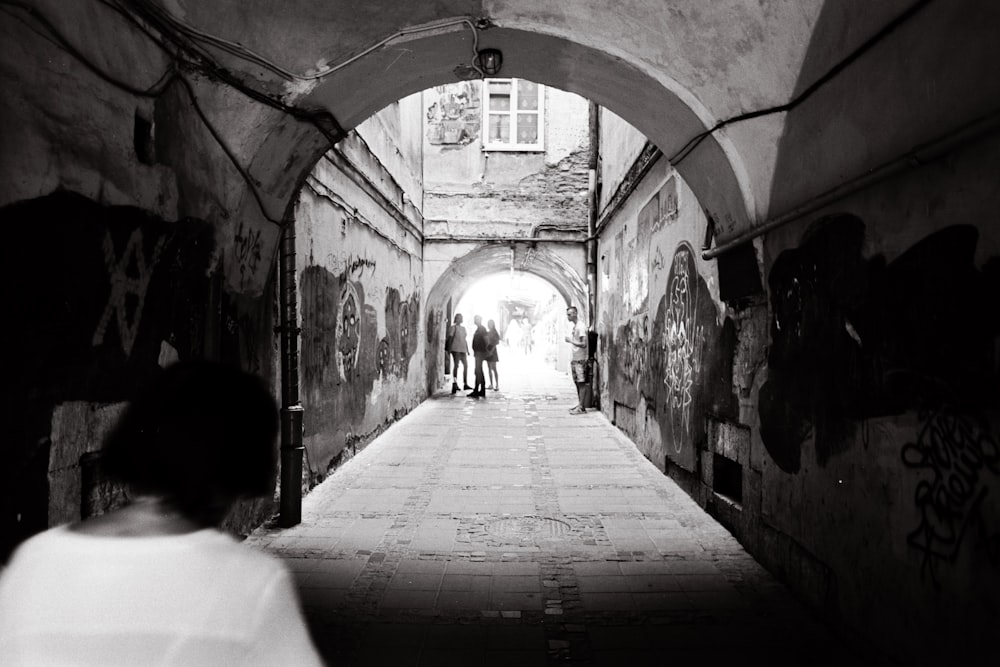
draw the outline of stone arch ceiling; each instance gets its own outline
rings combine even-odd
[[[515,269],[525,271],[545,280],[551,284],[567,303],[576,305],[585,313],[587,304],[585,283],[581,275],[558,256],[544,247],[531,248],[526,244],[518,244],[514,249],[507,245],[491,244],[481,246],[455,259],[428,292],[426,310],[442,309],[448,298],[460,299],[467,289],[479,279],[509,270],[513,251]]]
[[[580,94],[608,108],[638,128],[669,156],[706,128],[736,115],[787,103],[917,0],[814,0],[618,0],[437,0],[433,2],[294,0],[276,3],[265,0],[162,0],[177,16],[205,31],[241,44],[300,75],[347,60],[400,31],[461,18],[487,18],[495,26],[478,33],[479,46],[499,47],[505,55],[502,75],[528,78]],[[968,123],[976,113],[1000,105],[1000,77],[982,76],[987,63],[1000,61],[1000,40],[988,37],[989,26],[1000,20],[1000,3],[980,3],[976,12],[965,11],[956,3],[936,0],[814,98],[791,113],[775,113],[726,127],[705,141],[676,167],[717,223],[721,241],[906,151],[942,130]],[[348,130],[382,107],[410,93],[456,79],[455,68],[471,62],[473,31],[463,24],[403,36],[314,82],[288,82],[268,71],[219,52],[222,64],[291,104],[328,110]],[[234,120],[229,129],[275,210],[284,208],[326,145],[313,129],[279,114],[264,112]]]

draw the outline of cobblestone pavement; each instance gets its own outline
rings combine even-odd
[[[569,376],[534,365],[530,372],[516,373],[510,363],[500,366],[504,389],[479,400],[443,393],[421,404],[305,497],[302,524],[290,529],[263,528],[248,538],[248,543],[281,557],[294,573],[315,641],[331,665],[664,665],[687,659],[705,666],[765,659],[771,665],[861,664],[737,543],[733,537],[656,468],[599,412],[569,415],[576,396]]]

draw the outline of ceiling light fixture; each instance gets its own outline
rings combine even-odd
[[[500,72],[503,60],[503,56],[500,50],[491,48],[478,50],[477,59],[477,63],[485,75],[490,76],[494,76]]]

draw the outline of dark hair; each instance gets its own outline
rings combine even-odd
[[[221,503],[226,508],[240,497],[265,495],[273,489],[276,467],[277,404],[262,379],[233,367],[202,360],[188,360],[171,365],[134,397],[116,425],[106,438],[103,459],[107,473],[125,483],[135,492],[157,494],[187,517],[197,522],[209,524],[222,519],[217,514]]]

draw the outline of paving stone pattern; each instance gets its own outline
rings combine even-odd
[[[443,393],[421,404],[305,497],[302,524],[289,529],[262,528],[248,538],[248,544],[281,557],[295,575],[313,636],[330,665],[666,665],[682,659],[706,666],[766,659],[770,665],[863,664],[740,547],[731,535],[637,452],[636,447],[598,412],[570,416],[576,395],[569,377],[539,365],[500,367],[505,389],[481,400]]]

